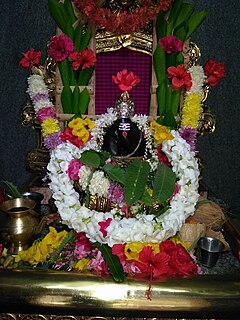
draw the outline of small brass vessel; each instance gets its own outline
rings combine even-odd
[[[13,199],[7,200],[0,204],[0,233],[4,241],[6,242],[6,246],[9,247],[9,252],[16,255],[19,251],[24,250],[29,247],[29,241],[36,232],[39,224],[40,216],[33,209],[36,204],[34,200],[26,198],[17,198]]]

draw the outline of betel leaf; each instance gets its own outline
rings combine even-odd
[[[106,244],[101,244],[97,242],[96,241],[95,245],[101,252],[105,262],[106,262],[109,271],[112,277],[115,282],[120,283],[124,281],[125,277],[124,271],[119,259],[118,256],[112,254],[112,251],[110,247]]]
[[[130,163],[126,170],[126,180],[124,188],[124,196],[126,201],[128,205],[131,205],[136,201],[140,199],[143,193],[146,186],[147,181],[150,169],[150,166],[148,162],[139,159],[135,159],[132,163]]]
[[[98,152],[98,154],[100,158],[100,164],[102,167],[105,163],[106,165],[106,161],[111,158],[111,153],[110,153],[106,151],[100,151],[102,152]]]
[[[95,151],[91,150],[87,150],[81,154],[81,158],[80,161],[84,164],[88,166],[95,167],[93,168],[98,168],[100,164],[100,158],[98,154]]]
[[[67,83],[63,88],[61,95],[61,100],[64,112],[64,113],[68,114],[72,114],[72,92],[70,87]]]
[[[103,167],[103,168],[107,174],[108,174],[111,179],[120,183],[123,185],[125,184],[125,169],[122,168],[113,164],[105,164]]]
[[[140,200],[141,200],[141,202],[147,206],[151,206],[152,202],[152,200],[151,196],[148,191],[146,187],[145,188],[143,194]]]
[[[86,88],[80,92],[79,101],[80,106],[78,107],[80,108],[79,111],[81,114],[85,114],[87,110],[90,99],[90,96],[87,88]]]
[[[162,164],[158,167],[153,183],[153,196],[154,200],[160,202],[158,203],[163,203],[169,199],[173,193],[175,188],[176,176],[171,169],[171,168],[163,164]]]
[[[202,11],[190,17],[190,19],[188,21],[188,29],[186,37],[187,40],[192,34],[199,26],[203,21],[206,17],[207,16],[207,12],[206,11]]]

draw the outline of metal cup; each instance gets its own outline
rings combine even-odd
[[[42,201],[44,197],[43,194],[36,192],[25,192],[22,194],[23,198],[28,198],[35,201],[36,205],[35,205],[34,209],[40,216],[41,212],[41,201]]]
[[[224,245],[221,241],[216,238],[210,237],[202,237],[198,242],[198,246],[200,250],[200,255],[199,260],[202,265],[211,268],[215,266],[220,254],[224,249]]]

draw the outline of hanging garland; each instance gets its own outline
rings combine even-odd
[[[128,13],[125,10],[121,13],[114,13],[109,9],[101,7],[96,0],[73,0],[76,7],[88,17],[90,23],[95,26],[102,27],[106,29],[106,31],[122,34],[137,32],[145,28],[146,28],[148,22],[155,19],[157,15],[161,11],[166,11],[171,3],[171,0],[157,0],[155,6],[151,0],[141,1],[139,3],[139,7],[132,13]]]

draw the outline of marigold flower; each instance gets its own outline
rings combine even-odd
[[[158,145],[162,144],[163,141],[168,140],[172,140],[174,138],[170,131],[167,128],[167,127],[161,125],[156,122],[156,120],[152,120],[150,124],[150,127],[153,133],[153,135]]]
[[[40,59],[39,59],[41,56],[42,55],[40,51],[36,51],[32,48],[31,48],[25,53],[23,53],[23,57],[24,56],[19,62],[19,65],[23,67],[24,68],[28,69],[33,65],[40,65]]]
[[[195,94],[187,94],[185,98],[185,99],[182,112],[182,121],[181,125],[184,127],[190,126],[192,128],[197,128],[200,115],[202,111],[201,103],[202,97],[201,95]]]
[[[83,272],[81,271],[83,271],[87,270],[90,264],[90,258],[83,258],[77,262],[74,267],[75,270]]]
[[[51,39],[49,46],[49,52],[50,56],[52,56],[54,60],[58,62],[63,61],[67,58],[68,58],[70,54],[74,52],[75,48],[74,47],[73,41],[67,36],[65,35],[61,35],[59,36],[53,36]]]
[[[74,53],[70,54],[70,58],[73,60],[72,65],[72,66],[74,70],[78,70],[81,66],[82,71],[83,70],[92,66],[94,66],[97,60],[95,56],[93,51],[90,49],[85,49],[87,50],[83,50],[80,52],[72,52]]]
[[[167,69],[167,77],[172,79],[172,89],[174,90],[178,90],[182,88],[183,87],[185,87],[187,91],[189,91],[191,87],[192,83],[191,75],[190,73],[186,71],[184,64],[181,64],[176,67],[172,66]]]
[[[140,82],[140,78],[137,76],[131,71],[128,73],[127,69],[125,69],[122,71],[117,73],[117,76],[112,75],[112,81],[116,84],[117,84],[120,90],[124,92],[124,91],[128,91],[130,90]]]
[[[56,119],[50,118],[48,118],[44,120],[41,125],[42,129],[42,133],[43,137],[47,136],[48,135],[59,131],[59,129],[58,120]]]
[[[181,52],[183,48],[183,42],[182,40],[178,40],[176,37],[176,36],[171,35],[173,36],[167,36],[160,39],[159,42],[164,51],[168,54],[171,54],[173,52]]]
[[[91,119],[87,117],[88,118],[86,118],[83,120],[84,124],[84,126],[88,127],[89,129],[93,129],[95,126],[95,122],[91,120]]]

